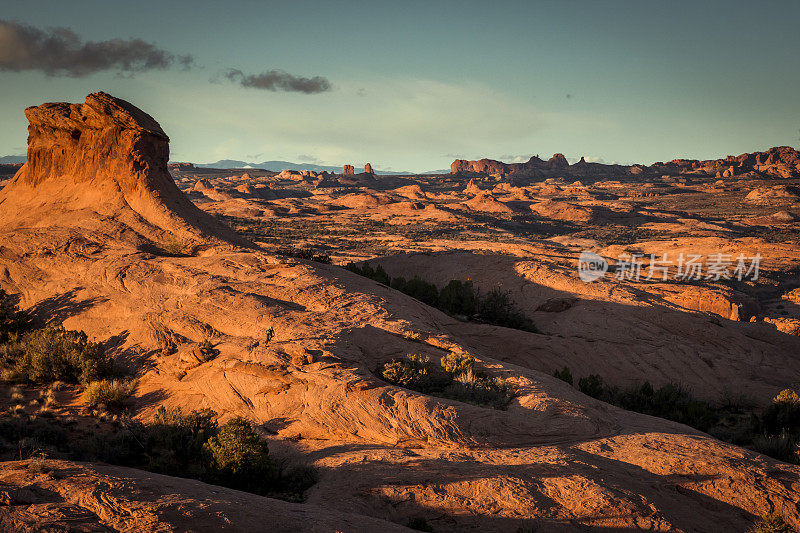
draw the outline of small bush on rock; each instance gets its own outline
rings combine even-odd
[[[258,493],[268,492],[265,488],[277,482],[279,475],[278,470],[270,459],[267,444],[253,429],[248,421],[240,417],[236,417],[220,428],[217,435],[208,440],[205,447],[210,456],[210,476],[231,487]]]
[[[457,375],[472,369],[474,367],[475,361],[474,357],[469,354],[462,354],[451,352],[441,358],[441,364],[443,369],[450,374]]]
[[[10,341],[30,326],[31,320],[30,316],[26,313],[19,310],[18,306],[13,297],[7,294],[4,290],[0,289],[0,343],[5,343]]]
[[[573,386],[573,377],[570,370],[568,366],[564,366],[564,367],[561,371],[557,370],[554,373],[554,377],[555,377]]]
[[[792,533],[793,529],[780,515],[772,513],[759,520],[747,533]]]
[[[24,351],[16,365],[17,373],[23,380],[41,384],[62,381],[73,383],[88,383],[111,376],[113,369],[113,360],[106,355],[102,345],[88,341],[86,333],[66,330],[60,325],[49,325],[44,328],[33,332],[27,340]]]
[[[94,406],[102,404],[110,407],[121,408],[134,393],[136,386],[136,381],[132,380],[102,379],[104,380],[92,381],[87,385],[83,397],[84,401],[87,405]]]

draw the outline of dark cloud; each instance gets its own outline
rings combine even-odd
[[[280,70],[272,70],[259,74],[245,74],[239,69],[229,69],[224,73],[225,77],[231,81],[240,83],[243,87],[260,89],[272,91],[299,92],[307,94],[315,94],[332,90],[332,85],[328,79],[318,76],[311,78],[296,76]]]
[[[49,28],[45,30],[14,22],[0,20],[0,70],[15,71],[39,70],[50,76],[83,77],[100,71],[116,70],[120,73],[129,74],[151,70],[162,70],[177,65],[187,70],[194,64],[191,55],[177,56],[141,39],[114,39],[103,41],[84,41],[81,37],[68,28]]]

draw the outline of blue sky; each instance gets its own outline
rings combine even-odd
[[[135,104],[154,116],[171,137],[172,160],[207,162],[225,158],[257,161],[279,159],[329,164],[373,162],[376,168],[419,171],[446,168],[455,157],[517,159],[557,152],[593,160],[646,163],[678,157],[711,158],[800,142],[800,2],[736,2],[563,1],[555,2],[392,1],[158,2],[0,2],[0,18],[40,28],[68,27],[87,41],[140,38],[174,54],[192,54],[196,67],[186,71],[176,67],[121,76],[113,69],[81,77],[50,77],[38,70],[0,71],[0,155],[25,151],[26,123],[22,108],[48,101],[82,101],[87,93],[102,89]],[[333,89],[316,94],[245,88],[222,75],[229,68],[253,75],[276,69],[298,76],[327,78]]]

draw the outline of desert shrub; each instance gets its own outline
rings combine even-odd
[[[92,406],[103,404],[107,406],[119,408],[123,406],[126,402],[133,394],[137,384],[135,380],[111,379],[102,379],[104,380],[92,381],[87,385],[83,395],[83,399],[86,404]]]
[[[411,517],[407,523],[407,527],[414,530],[426,532],[433,532],[433,529],[424,517]]]
[[[464,402],[487,406],[503,410],[514,396],[512,389],[502,379],[489,377],[485,373],[473,371],[474,359],[471,355],[451,353],[441,359],[443,369],[436,368],[426,356],[414,355],[404,360],[395,359],[383,365],[380,373],[386,381],[415,391]]]
[[[459,280],[452,280],[441,289],[439,296],[439,307],[444,311],[452,315],[462,315],[467,317],[471,317],[476,314],[478,303],[478,297],[471,281],[463,282]]]
[[[583,393],[594,398],[600,399],[603,395],[605,390],[604,384],[602,378],[596,374],[592,374],[579,380],[578,385],[579,390]]]
[[[752,447],[757,452],[788,463],[798,462],[798,440],[796,437],[784,430],[777,434],[763,434],[753,438]]]
[[[445,387],[441,394],[444,397],[467,403],[488,406],[498,409],[505,409],[514,396],[509,386],[500,378],[492,378],[480,372],[475,372],[471,368],[455,376],[450,384]]]
[[[444,376],[438,376],[433,365],[427,357],[420,355],[414,354],[405,359],[396,359],[384,364],[381,372],[382,378],[393,384],[421,392],[428,393],[438,389],[446,379]]]
[[[406,292],[406,287],[407,283],[404,277],[395,277],[397,278],[392,278],[390,283],[390,287],[401,292]]]
[[[568,366],[564,366],[561,371],[557,370],[554,373],[554,377],[562,380],[571,385],[573,385],[573,377],[570,370]]]
[[[771,434],[775,434],[785,431],[793,433],[800,433],[800,396],[794,391],[790,389],[786,389],[780,393],[774,400],[772,404],[767,407],[763,413],[761,419],[761,431]]]
[[[49,325],[44,328],[33,332],[27,339],[24,350],[16,365],[16,371],[21,379],[36,383],[50,383],[56,381],[63,381],[71,383],[86,383],[112,376],[114,362],[106,354],[102,345],[88,341],[86,333],[66,330],[60,325]]]
[[[213,344],[209,339],[205,339],[198,344],[198,349],[200,353],[202,361],[205,362],[209,361],[215,358],[218,353]]]
[[[453,375],[457,375],[472,369],[475,364],[475,359],[471,354],[451,352],[441,358],[441,364],[443,369],[448,373]]]
[[[18,306],[13,297],[7,294],[4,290],[0,289],[0,343],[4,343],[8,342],[21,333],[30,325],[31,319],[28,314],[19,310]]]
[[[748,530],[748,533],[791,533],[793,529],[780,515],[773,513],[761,518],[752,528]]]
[[[166,474],[181,475],[203,476],[206,470],[204,446],[208,440],[217,434],[218,428],[216,421],[217,413],[210,409],[194,411],[184,415],[179,408],[167,409],[161,406],[151,422],[147,427],[146,438],[149,443],[148,447],[154,451],[148,459],[148,469]]]
[[[435,284],[427,282],[416,276],[409,280],[402,277],[391,278],[380,265],[375,270],[366,262],[360,266],[350,262],[345,268],[360,275],[367,277],[389,286],[429,305],[440,309],[452,315],[500,326],[519,329],[531,332],[538,332],[532,321],[518,309],[508,293],[495,288],[484,297],[475,289],[471,281],[452,280],[440,291]]]
[[[48,420],[38,419],[30,419],[26,417],[2,417],[0,421],[0,452],[5,459],[24,459],[36,454],[44,453],[51,456],[65,453],[68,449],[69,439],[67,433],[63,427]]]
[[[289,257],[293,257],[325,264],[330,264],[332,261],[331,256],[322,252],[318,252],[311,249],[279,248],[276,253]]]
[[[143,423],[123,416],[120,427],[94,431],[87,436],[66,421],[35,419],[24,416],[0,418],[0,460],[24,458],[40,455],[90,461],[99,461],[138,468],[164,474],[197,479],[229,487],[293,501],[300,501],[305,490],[316,482],[316,471],[312,468],[298,465],[284,466],[273,463],[269,456],[267,445],[244,419],[236,418],[221,427],[217,425],[215,412],[209,409],[184,414],[178,409],[166,409],[161,406],[151,422]]]
[[[272,491],[280,476],[279,471],[270,458],[267,444],[253,429],[248,421],[240,417],[235,417],[222,426],[216,436],[210,438],[204,446],[210,457],[210,478],[234,488],[264,494]]]
[[[182,256],[186,247],[186,243],[178,238],[171,238],[166,241],[163,245],[163,249],[168,255],[173,256]]]
[[[535,332],[536,329],[532,322],[519,310],[511,299],[508,293],[496,288],[491,290],[486,296],[481,298],[478,307],[478,314],[481,320],[491,324],[528,331]]]
[[[716,418],[712,408],[708,402],[694,399],[690,393],[678,384],[667,384],[655,390],[649,382],[645,382],[643,385],[631,387],[621,392],[614,390],[609,393],[614,396],[614,403],[626,409],[664,418],[692,426],[703,431],[708,431]]]
[[[18,369],[18,365],[24,354],[25,350],[25,344],[17,339],[15,334],[15,338],[6,343],[0,344],[0,380],[5,381],[10,381],[14,382],[25,381],[25,374]]]
[[[416,299],[432,307],[438,307],[438,288],[433,284],[427,282],[416,276],[406,282],[403,292]]]
[[[376,268],[372,277],[374,280],[385,285],[389,286],[391,282],[391,279],[382,266],[379,264],[377,268]]]
[[[695,399],[688,390],[676,384],[667,384],[655,390],[648,381],[622,390],[616,387],[607,387],[599,375],[593,374],[579,380],[579,388],[583,393],[593,397],[629,410],[663,418],[689,425],[703,431],[708,431],[718,420],[717,409],[708,402]]]

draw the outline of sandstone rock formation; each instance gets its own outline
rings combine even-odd
[[[364,172],[367,174],[374,174],[372,166],[370,163],[366,163],[364,168]]]
[[[343,175],[353,175],[354,173],[354,167],[349,164],[345,164],[343,168]]]
[[[563,154],[556,154],[546,162],[537,156],[531,157],[527,162],[509,164],[489,159],[481,159],[476,161],[456,160],[451,164],[451,173],[471,173],[491,175],[509,175],[513,178],[544,178],[554,176],[590,177],[656,176],[678,174],[701,174],[726,178],[730,178],[754,172],[768,177],[787,178],[800,178],[800,152],[790,147],[772,147],[764,152],[747,153],[716,160],[703,160],[676,159],[666,163],[658,162],[649,166],[641,165],[611,165],[596,163],[587,163],[583,157],[578,163],[570,166]]]
[[[702,305],[712,294],[699,291],[687,298],[681,286],[653,288],[605,279],[587,285],[576,277],[576,251],[567,244],[525,237],[505,246],[494,226],[486,240],[460,239],[455,254],[436,227],[426,229],[441,253],[395,254],[382,260],[391,276],[419,277],[442,286],[451,279],[473,280],[485,293],[500,286],[532,317],[541,333],[460,321],[403,293],[339,267],[251,249],[220,246],[202,253],[170,254],[144,249],[126,235],[147,225],[149,235],[197,223],[185,197],[154,164],[143,169],[125,161],[128,154],[150,153],[139,146],[165,146],[165,138],[127,126],[109,128],[84,149],[93,166],[74,159],[82,174],[51,177],[46,164],[33,165],[0,193],[0,283],[26,307],[41,310],[113,347],[113,353],[138,365],[139,381],[133,406],[135,416],[147,420],[161,405],[189,410],[209,407],[226,417],[247,416],[268,434],[270,453],[319,470],[319,479],[299,505],[288,504],[207,485],[101,465],[56,463],[53,476],[39,475],[15,460],[0,465],[0,494],[17,504],[0,507],[0,518],[19,530],[46,519],[52,530],[65,530],[76,523],[85,530],[297,529],[397,531],[414,516],[425,516],[436,531],[597,530],[745,531],[761,515],[778,511],[794,529],[799,528],[800,467],[772,460],[677,423],[624,410],[589,397],[551,374],[568,363],[578,377],[600,372],[615,386],[626,380],[682,381],[708,397],[728,386],[763,400],[799,370],[800,338],[779,332],[774,325],[742,323],[688,312],[684,305]],[[505,410],[438,397],[388,383],[377,368],[413,352],[437,361],[451,353],[473,355],[481,370],[512,385],[516,394]],[[351,204],[356,214],[395,209],[402,218],[437,210],[432,202],[448,200],[446,216],[462,215],[448,227],[456,232],[464,219],[489,220],[489,207],[506,223],[511,205],[484,191],[471,200],[478,214],[463,206],[463,180],[433,189],[422,203],[379,190],[313,191],[313,202]],[[59,159],[61,146],[71,147],[71,129],[32,134],[32,147],[53,146],[43,161]],[[735,302],[733,289],[715,292],[714,311],[743,318],[747,301]],[[102,141],[127,135],[140,140],[133,151],[118,153]],[[289,181],[293,195],[279,204],[297,213],[304,209],[300,183]],[[554,181],[542,188],[526,188],[530,196],[574,194]],[[248,195],[256,191],[211,180],[197,189],[222,189]],[[217,353],[210,361],[191,356],[209,338]],[[549,162],[533,160],[538,173],[564,164],[559,156]],[[127,198],[147,198],[152,209],[133,210]],[[27,217],[14,196],[24,197],[39,218]],[[512,188],[498,188],[496,193],[526,197]],[[134,193],[122,192],[129,177],[135,177]],[[325,228],[344,220],[326,213]],[[109,165],[119,166],[123,173],[95,171]],[[552,206],[553,215],[577,203]],[[664,217],[678,226],[681,213]],[[86,185],[97,177],[101,193]],[[402,195],[422,195],[412,186]]]
[[[0,532],[72,531],[120,531],[135,532],[190,531],[264,531],[267,523],[269,531],[286,533],[300,531],[324,533],[335,531],[401,532],[411,530],[390,522],[313,506],[290,503],[190,480],[143,472],[135,469],[105,465],[92,465],[47,459],[44,465],[47,471],[38,473],[31,466],[33,461],[0,462]]]
[[[51,103],[25,109],[29,121],[28,154],[27,161],[0,194],[0,206],[4,210],[3,225],[50,224],[54,222],[68,222],[73,216],[68,212],[83,209],[95,211],[122,222],[144,237],[156,242],[162,242],[171,238],[208,244],[224,242],[245,245],[246,241],[199,209],[180,192],[168,171],[169,139],[153,118],[127,102],[101,92],[88,95],[84,104]]]

